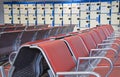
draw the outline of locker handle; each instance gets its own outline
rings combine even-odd
[[[89,23],[91,21],[86,21],[86,23]]]
[[[112,6],[107,6],[107,8],[110,8]]]
[[[118,5],[115,6],[118,7]]]
[[[71,20],[71,18],[68,18],[68,20]]]
[[[11,20],[13,18],[8,18]]]
[[[77,20],[80,20],[80,18],[77,18]]]
[[[90,12],[85,13],[88,14],[90,14]]]
[[[61,21],[63,18],[60,18]]]
[[[36,18],[33,18],[33,20],[36,20]]]
[[[98,14],[100,14],[100,12],[95,12]]]
[[[50,20],[53,20],[53,18],[50,18]]]
[[[25,18],[25,20],[28,20],[28,18]]]
[[[45,18],[42,18],[43,21]]]
[[[20,18],[17,19],[20,20]]]
[[[71,9],[70,7],[69,9]]]
[[[90,4],[87,4],[87,6],[90,6]]]
[[[80,9],[80,7],[76,8],[79,9]]]
[[[17,8],[17,10],[20,10],[20,8]]]
[[[42,8],[43,11],[45,8]]]
[[[10,11],[12,8],[9,8]]]
[[[36,10],[36,8],[33,8],[33,10]]]
[[[25,10],[28,10],[28,8],[25,8]]]
[[[64,8],[59,8],[62,10]]]
[[[101,3],[97,3],[97,6],[101,5],[99,4]]]
[[[110,20],[110,18],[107,18],[107,20]]]
[[[119,16],[117,19],[118,20],[120,20]]]
[[[49,8],[52,10],[54,8]]]

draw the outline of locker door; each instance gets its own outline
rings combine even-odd
[[[52,26],[53,18],[52,14],[46,14],[45,17],[45,24],[51,24]]]
[[[90,9],[92,11],[94,11],[99,10],[100,4],[101,3],[94,2],[92,4],[91,2]]]
[[[44,4],[37,4],[37,14],[44,14],[44,10],[45,10]]]
[[[90,20],[90,28],[95,27],[100,24],[97,22],[99,21],[94,20]]]
[[[70,15],[71,9],[71,4],[63,4],[63,13],[69,13]]]
[[[52,14],[53,10],[53,4],[45,4],[45,13],[47,13]]]
[[[72,14],[72,24],[79,24],[80,19],[79,14]]]
[[[12,9],[11,4],[4,4],[4,13],[9,13],[10,14]]]
[[[113,1],[112,2],[112,12],[114,12],[118,13],[119,11],[119,6],[120,8],[119,2]]]
[[[96,19],[100,16],[99,15],[98,13],[100,12],[94,11],[92,12],[90,12],[90,19]]]
[[[36,9],[36,5],[34,4],[28,4],[28,13],[30,14],[32,14],[30,13],[35,14]]]
[[[37,14],[37,24],[44,24],[45,18],[43,14]]]
[[[63,19],[61,14],[55,14],[55,18],[54,22],[55,20],[55,25],[62,25],[62,21]]]
[[[80,27],[86,27],[87,29],[89,22],[88,20],[87,20],[80,20]]]
[[[119,20],[120,22],[120,15],[114,14],[112,14],[111,17],[111,24],[115,25],[119,25],[120,24]]]
[[[63,22],[64,26],[66,24],[71,24],[71,18],[70,14],[64,14],[63,17]]]
[[[19,24],[20,22],[20,15],[18,14],[14,14],[13,17],[13,23],[15,24]]]
[[[13,4],[12,8],[13,6],[13,14],[19,14],[20,7],[19,4]]]
[[[28,9],[28,5],[26,4],[20,4],[20,13],[25,14],[27,14]]]
[[[80,17],[82,19],[90,19],[88,18],[90,13],[90,12],[81,12]]]
[[[72,3],[72,13],[79,13],[80,9],[80,4],[78,3]]]
[[[20,18],[21,20],[21,24],[27,24],[28,20],[28,18],[27,14],[21,14]]]
[[[63,10],[62,4],[55,4],[54,7],[55,13],[59,13],[62,14],[62,10]]]
[[[90,4],[88,3],[81,3],[80,6],[81,11],[85,11],[89,10],[89,8]]]
[[[12,18],[11,14],[4,14],[4,23],[11,23],[12,22]]]
[[[110,11],[110,3],[106,2],[102,2],[101,5],[101,13],[109,13]]]
[[[101,24],[109,24],[110,18],[110,16],[106,14],[101,14],[101,19],[100,17]]]
[[[36,19],[36,18],[35,14],[29,14],[28,18],[29,20],[29,25],[35,25]]]

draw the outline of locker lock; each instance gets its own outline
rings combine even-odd
[[[80,18],[77,18],[77,20],[80,20]]]
[[[45,18],[42,18],[43,21]]]
[[[17,19],[20,20],[20,18]]]
[[[25,10],[28,10],[28,8],[25,8]]]
[[[98,14],[100,14],[100,12],[95,12]]]
[[[88,14],[90,14],[90,12],[85,13]]]
[[[101,5],[99,4],[101,3],[97,3],[97,6]]]
[[[52,10],[54,8],[49,8]]]
[[[117,19],[118,20],[120,20],[119,16]]]
[[[80,9],[80,7],[76,8],[79,9]]]
[[[13,18],[8,18],[11,20]]]
[[[60,18],[61,21],[63,18]]]
[[[25,20],[28,20],[28,18],[25,18]]]
[[[110,18],[107,18],[107,20],[110,20]]]
[[[11,10],[11,8],[8,9]]]
[[[71,8],[72,7],[68,8],[71,9]]]
[[[86,23],[89,23],[91,21],[86,21]]]
[[[68,18],[68,20],[71,20],[71,18]]]
[[[107,6],[107,8],[111,8],[111,6]]]
[[[90,4],[87,4],[87,6],[90,6]]]
[[[118,5],[115,6],[118,7]]]
[[[43,11],[45,8],[42,8]]]
[[[53,18],[50,18],[50,20],[53,20]]]
[[[36,10],[36,8],[33,8],[33,10]]]
[[[36,18],[33,18],[33,20],[36,20]]]
[[[20,10],[20,8],[17,8],[17,10]]]
[[[61,7],[60,9],[62,10],[64,8]]]

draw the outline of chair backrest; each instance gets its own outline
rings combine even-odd
[[[53,72],[54,70],[54,74],[56,74],[56,72],[69,71],[73,70],[73,69],[76,65],[73,59],[67,46],[63,40],[53,40],[55,41],[50,41],[42,43],[39,43],[38,45],[40,48],[42,52],[42,53],[46,55],[47,59],[49,61],[50,67],[51,65]]]
[[[85,44],[86,45],[88,50],[90,51],[91,49],[95,49],[97,46],[91,35],[86,32],[86,33],[77,34],[83,39],[83,40]]]
[[[25,30],[25,27],[27,26],[16,26],[16,29],[14,30]]]
[[[8,27],[4,28],[4,31],[14,31],[16,27],[14,26],[10,26],[12,27]]]
[[[35,26],[27,26],[26,30],[30,30],[35,29]]]
[[[52,27],[49,33],[49,36],[52,36],[57,35],[58,32],[57,32],[59,28],[60,27]]]
[[[72,55],[74,55],[77,62],[78,57],[84,57],[89,55],[89,52],[87,48],[86,47],[86,46],[83,41],[80,37],[76,35],[77,36],[73,36],[64,38],[65,41],[68,46],[71,50],[72,52],[71,51]]]

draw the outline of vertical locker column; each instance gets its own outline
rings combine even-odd
[[[101,26],[103,24],[110,24],[111,19],[110,14],[110,8],[111,10],[110,2],[101,2],[101,13],[100,18],[101,16],[100,21]]]
[[[91,2],[90,7],[90,27],[92,28],[93,27],[97,27],[95,26],[99,25],[100,19],[100,3],[98,2]]]
[[[80,11],[80,27],[83,27],[88,28],[90,25],[90,12],[89,7],[90,9],[90,3],[81,3],[80,6],[81,10]]]
[[[36,4],[34,3],[30,3],[32,4],[28,4],[28,19],[29,25],[35,25],[36,21],[36,13],[35,15],[36,11]]]
[[[63,25],[67,24],[71,24],[71,3],[64,3],[63,6]]]
[[[55,26],[61,26],[62,24],[63,18],[62,14],[63,8],[62,3],[58,3],[54,4],[54,22]]]
[[[12,5],[13,9],[13,24],[19,24],[20,22],[20,7],[19,3],[16,3]]]
[[[112,5],[111,9],[112,7],[111,12],[111,25],[113,25],[114,29],[118,29],[118,28],[120,24],[120,19],[119,8],[120,6],[118,1],[114,1],[113,0]]]
[[[28,25],[28,4],[26,3],[21,3],[20,6],[20,18],[21,22],[20,20],[21,24]]]
[[[53,4],[52,3],[49,3],[45,4],[45,24],[48,24],[53,26],[54,25],[53,22],[53,12],[54,8],[53,10]]]
[[[45,20],[44,11],[45,13],[45,8],[44,3],[38,3],[37,6],[37,24],[44,24]]]
[[[12,8],[11,3],[4,3],[4,23],[12,23]]]
[[[74,24],[78,26],[79,28],[80,22],[80,4],[78,3],[72,3],[72,24]]]

